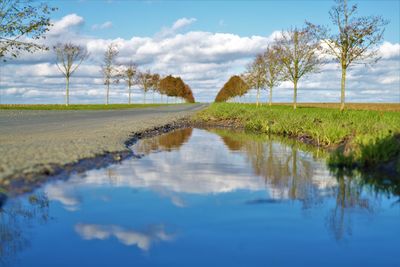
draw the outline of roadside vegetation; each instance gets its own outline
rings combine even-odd
[[[390,170],[400,172],[400,113],[392,111],[354,110],[348,110],[344,112],[334,109],[314,107],[298,107],[295,113],[290,106],[279,105],[269,106],[264,105],[260,106],[232,103],[215,103],[197,115],[196,120],[210,124],[217,125],[243,127],[250,132],[272,134],[295,138],[303,142],[308,143],[328,149],[331,153],[329,160],[330,165],[342,168],[381,168],[383,164],[389,166]]]

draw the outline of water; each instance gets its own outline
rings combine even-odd
[[[0,264],[7,266],[258,266],[400,266],[399,248],[400,244],[400,217],[399,184],[385,178],[365,180],[357,176],[332,175],[325,165],[323,153],[289,141],[223,130],[184,129],[137,143],[132,149],[143,157],[125,160],[121,164],[73,175],[67,180],[49,182],[34,192],[7,200],[0,215]]]

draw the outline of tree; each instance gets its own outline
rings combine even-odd
[[[51,12],[57,10],[43,3],[36,3],[31,0],[0,0],[0,58],[4,58],[8,54],[15,58],[23,51],[30,52],[34,52],[40,49],[48,49],[46,46],[38,44],[34,40],[45,38],[44,34],[48,31],[51,25],[49,16]]]
[[[159,92],[168,96],[175,97],[179,97],[190,103],[194,103],[195,101],[191,87],[186,84],[183,81],[180,77],[173,77],[172,75],[168,75],[159,81]]]
[[[217,95],[215,99],[215,102],[225,102],[231,98],[238,96],[241,96],[247,93],[248,89],[249,89],[247,85],[240,76],[235,75],[230,77],[230,79],[226,82]]]
[[[103,75],[104,85],[106,85],[106,103],[108,106],[109,102],[109,94],[110,84],[113,83],[117,83],[119,79],[115,79],[118,74],[116,69],[114,65],[115,63],[115,59],[119,52],[117,47],[114,43],[110,43],[107,48],[104,54],[103,61],[103,63],[101,71]]]
[[[88,57],[88,53],[85,47],[69,43],[61,44],[63,43],[59,43],[53,47],[56,54],[57,60],[56,64],[61,73],[63,74],[66,80],[66,106],[70,105],[69,104],[69,90],[70,78],[72,75],[86,58]]]
[[[120,74],[120,77],[126,81],[128,88],[128,103],[131,104],[131,87],[136,84],[137,66],[131,62],[128,65],[124,66]]]
[[[297,105],[297,90],[298,82],[303,76],[316,71],[321,62],[316,52],[320,49],[320,44],[311,33],[308,28],[300,29],[295,28],[283,32],[281,37],[276,40],[276,49],[278,57],[282,64],[284,72],[283,73],[283,79],[291,81],[293,84],[294,91],[293,104],[293,108],[296,109]]]
[[[377,57],[378,52],[377,45],[383,40],[384,26],[389,23],[380,16],[356,17],[357,9],[357,5],[353,5],[349,8],[346,0],[336,0],[336,5],[332,7],[329,13],[333,25],[337,27],[337,32],[333,33],[325,26],[318,26],[308,22],[308,24],[317,38],[323,42],[324,46],[323,52],[332,57],[340,64],[342,73],[341,78],[341,104],[340,109],[344,111],[345,105],[345,88],[347,68],[351,65],[357,63],[374,63],[378,61],[379,57]]]
[[[276,47],[268,47],[265,52],[264,55],[265,60],[266,64],[266,74],[265,83],[266,85],[269,89],[269,106],[273,105],[272,104],[272,91],[274,87],[278,86],[280,82],[282,79],[282,72],[283,66],[279,58],[278,53]]]
[[[185,84],[185,89],[184,98],[187,103],[195,103],[195,101],[191,87],[189,85]]]
[[[137,79],[137,84],[139,84],[143,90],[144,94],[143,103],[146,103],[146,93],[152,88],[153,78],[152,74],[151,74],[150,70],[148,70],[144,72],[138,72]]]
[[[154,96],[156,92],[159,92],[159,88],[160,76],[159,74],[152,74],[151,81],[152,79],[151,84],[151,88],[153,92],[153,104],[154,102]]]
[[[259,104],[260,90],[264,88],[265,88],[266,82],[266,63],[263,54],[258,54],[254,60],[251,64],[247,66],[248,76],[248,84],[250,88],[255,88],[257,91],[257,96],[256,105],[258,106]]]

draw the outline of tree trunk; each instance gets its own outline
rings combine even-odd
[[[144,95],[143,100],[143,104],[147,103],[146,102],[146,91],[144,91],[144,93],[143,97]]]
[[[272,104],[272,87],[270,87],[270,88],[269,92],[270,90],[269,95],[269,106],[273,105]]]
[[[131,104],[131,86],[129,86],[129,92],[128,90],[129,99],[128,103]]]
[[[294,92],[293,105],[294,111],[297,107],[297,81],[298,80],[294,81]]]
[[[66,106],[70,105],[69,104],[69,77],[66,77]]]
[[[257,88],[257,93],[256,106],[260,105],[259,104],[260,90],[260,88]]]
[[[106,105],[110,104],[109,103],[109,84],[107,84],[106,100]]]
[[[296,178],[297,180],[297,151],[295,147],[292,147],[292,178],[291,185],[289,189],[289,194],[292,199],[296,199],[297,187]]]
[[[347,71],[346,67],[343,67],[342,65],[342,69],[341,86],[341,103],[340,110],[343,111],[345,107],[345,89],[346,73],[346,69]]]

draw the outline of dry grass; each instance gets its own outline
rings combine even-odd
[[[396,111],[400,112],[400,103],[346,103],[346,109],[351,110],[365,110],[386,111]],[[339,109],[340,107],[340,103],[297,103],[298,107],[307,107],[328,108]],[[294,105],[291,103],[273,103],[273,105]],[[267,104],[262,104],[265,105]]]

